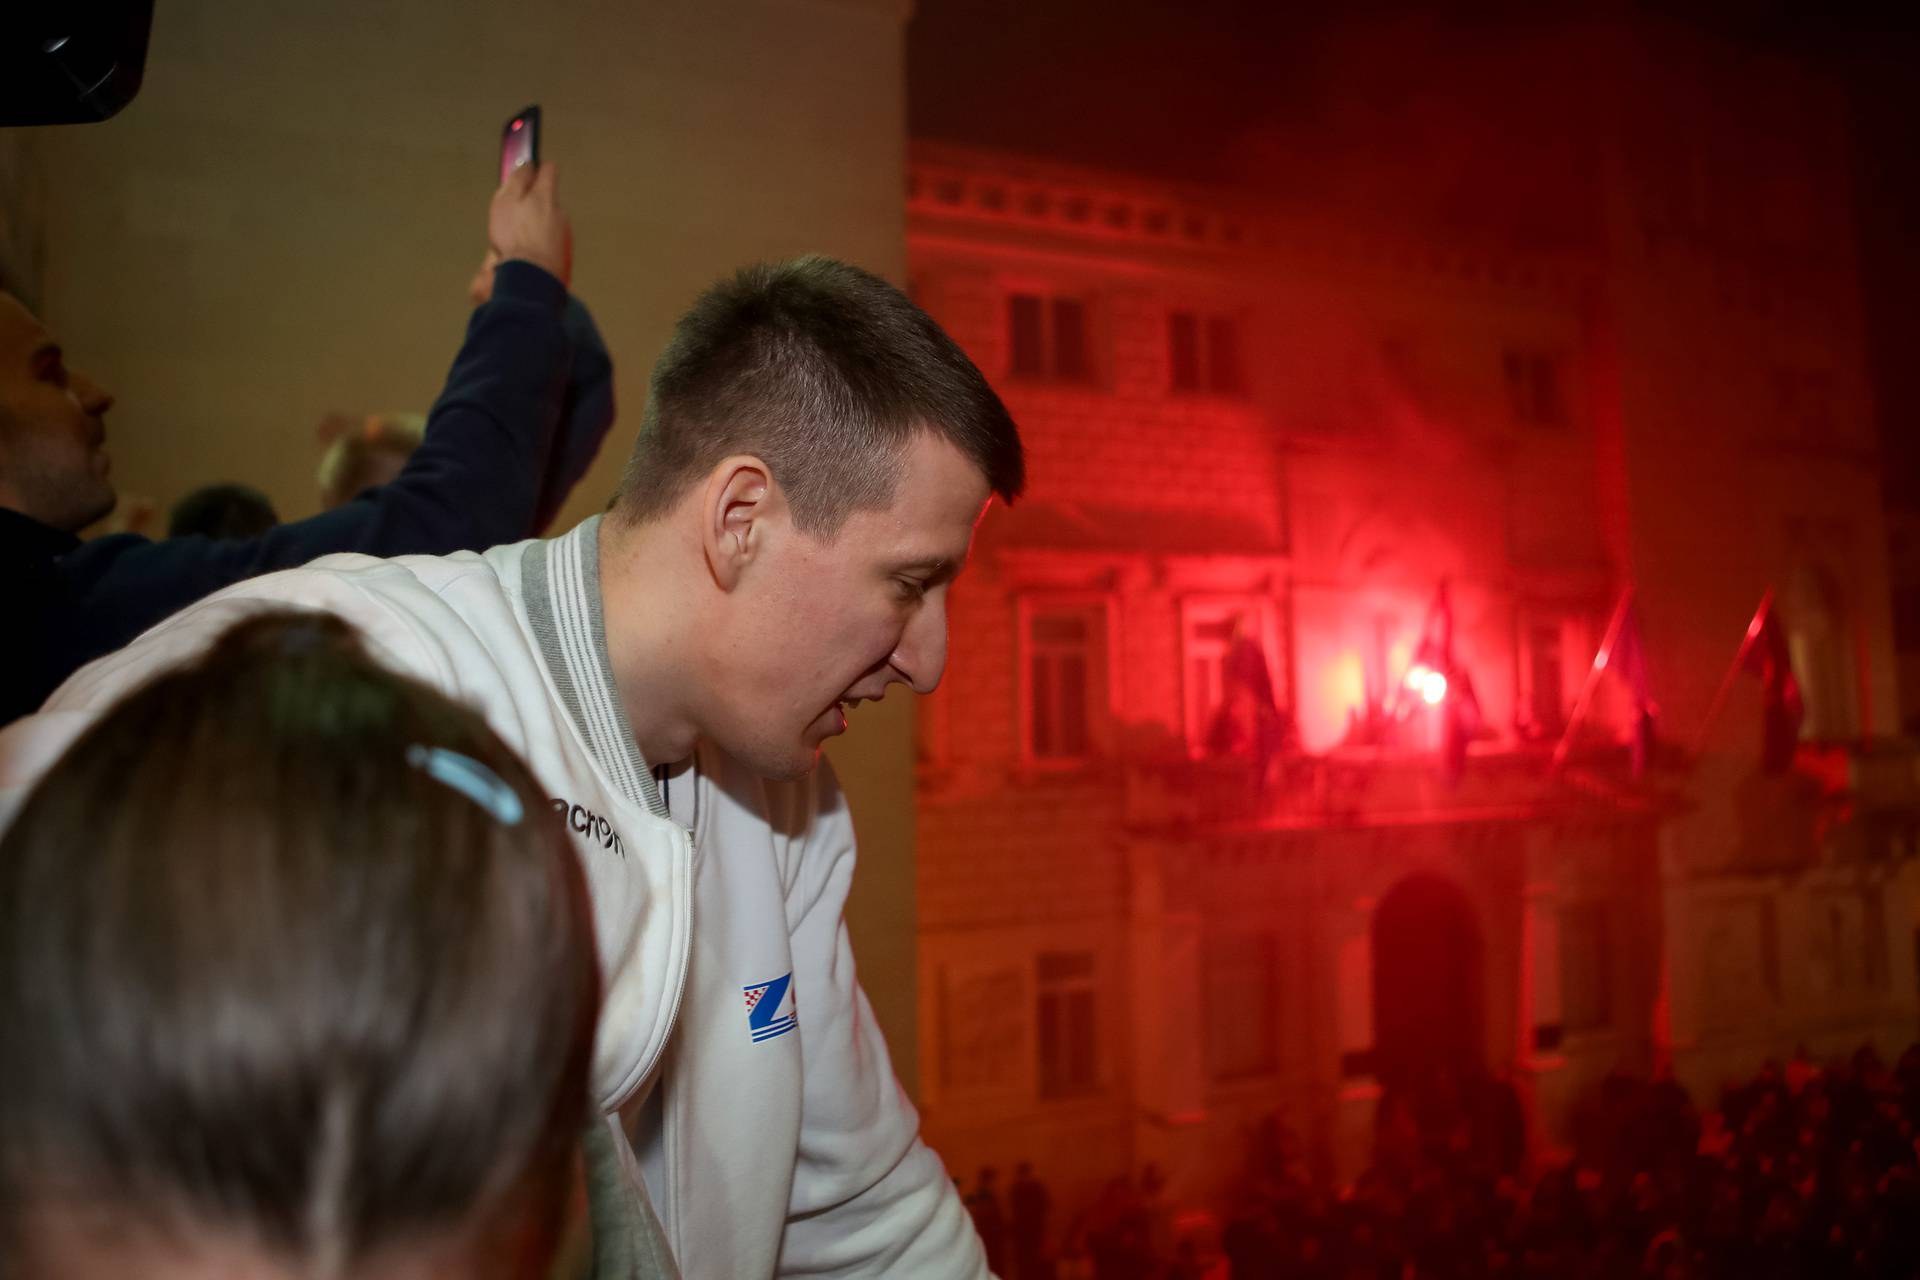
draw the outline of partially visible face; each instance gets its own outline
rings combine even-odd
[[[991,493],[985,477],[953,444],[924,431],[909,446],[891,507],[880,511],[855,511],[830,540],[816,539],[778,518],[766,532],[763,549],[729,602],[729,616],[711,651],[715,700],[702,731],[755,772],[770,778],[799,778],[813,767],[825,740],[846,730],[846,708],[862,700],[878,700],[897,682],[925,694],[937,685],[946,663],[948,595],[952,581],[965,564],[973,531]]]
[[[114,507],[115,495],[110,480],[103,417],[114,401],[110,393],[64,363],[61,349],[35,317],[14,297],[0,292],[0,504],[64,531],[76,532],[104,516]]]

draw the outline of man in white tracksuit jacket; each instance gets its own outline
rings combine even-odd
[[[629,472],[609,511],[560,537],[441,557],[334,556],[234,587],[178,615],[72,677],[39,712],[0,733],[0,784],[15,798],[97,714],[148,676],[199,652],[239,617],[266,606],[323,609],[356,623],[383,660],[476,706],[541,778],[587,872],[606,987],[593,1078],[602,1110],[628,1116],[637,1164],[666,1241],[685,1277],[836,1276],[978,1277],[986,1270],[980,1243],[939,1159],[924,1146],[855,973],[842,913],[854,867],[853,827],[829,768],[815,766],[821,742],[846,727],[844,708],[899,683],[927,692],[945,666],[945,595],[990,495],[1013,499],[1024,480],[1015,425],[978,371],[931,320],[883,280],[817,257],[748,271],[711,289],[683,319],[659,364]]]

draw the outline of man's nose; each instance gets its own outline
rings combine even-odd
[[[115,402],[112,393],[79,371],[70,369],[69,377],[76,399],[84,410],[94,416],[104,415]]]
[[[933,693],[943,675],[948,645],[947,622],[944,601],[929,600],[928,605],[920,610],[910,622],[888,663],[898,675],[918,695]]]

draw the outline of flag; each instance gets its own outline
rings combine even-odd
[[[1792,765],[1805,709],[1801,691],[1792,669],[1786,633],[1769,590],[1749,625],[1743,651],[1742,669],[1763,681],[1763,768],[1768,772],[1783,772]]]
[[[1450,782],[1457,782],[1464,772],[1468,745],[1482,728],[1482,715],[1469,673],[1462,667],[1455,667],[1449,678],[1448,694],[1443,705],[1443,735],[1442,752],[1443,776]]]
[[[1423,624],[1421,637],[1416,647],[1413,663],[1415,667],[1424,666],[1444,674],[1450,674],[1453,668],[1453,620],[1448,583],[1443,579],[1439,584]]]
[[[1625,686],[1631,705],[1629,739],[1633,777],[1643,776],[1653,749],[1656,708],[1651,695],[1647,659],[1634,602],[1634,587],[1626,587],[1613,610],[1574,707],[1552,756],[1552,772],[1556,772],[1565,764],[1576,735],[1590,709],[1600,681],[1611,671]]]
[[[1605,666],[1625,684],[1631,707],[1630,747],[1632,774],[1636,779],[1644,775],[1653,747],[1656,708],[1651,695],[1647,659],[1636,609],[1629,600],[1624,608],[1616,637],[1610,651],[1602,655]]]

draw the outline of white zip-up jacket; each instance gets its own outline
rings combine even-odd
[[[86,724],[151,675],[192,658],[241,617],[266,605],[321,609],[358,625],[379,659],[477,708],[540,778],[582,861],[591,893],[606,996],[595,1049],[594,1084],[601,1108],[639,1114],[635,1143],[649,1193],[684,1277],[848,1276],[979,1277],[987,1273],[977,1234],[940,1162],[924,1144],[856,975],[842,914],[856,859],[849,813],[827,765],[799,783],[768,783],[706,745],[671,778],[676,823],[636,745],[607,663],[598,584],[596,517],[561,537],[442,557],[333,556],[235,586],[191,607],[74,675],[40,711],[0,732],[0,777],[8,819],[26,790]]]

